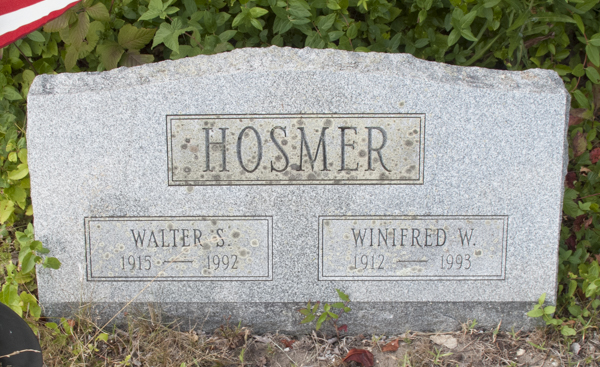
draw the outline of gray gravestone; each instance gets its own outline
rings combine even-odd
[[[336,301],[336,287],[351,296],[353,310],[342,319],[351,332],[389,332],[455,329],[463,322],[476,319],[481,326],[531,327],[532,322],[525,314],[543,292],[555,303],[557,257],[566,153],[565,133],[570,98],[557,74],[542,69],[516,72],[457,67],[419,60],[404,54],[354,53],[331,50],[275,48],[242,49],[214,56],[203,56],[105,72],[37,76],[31,88],[28,103],[28,146],[36,235],[64,264],[59,271],[38,269],[39,297],[47,316],[61,316],[87,304],[104,321],[133,298],[132,306],[157,308],[169,316],[202,321],[207,328],[218,326],[227,315],[259,330],[301,331],[313,326],[300,326],[298,309],[310,300]]]

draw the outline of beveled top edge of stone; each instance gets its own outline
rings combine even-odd
[[[568,94],[561,79],[556,72],[550,70],[534,69],[523,71],[509,71],[489,69],[478,67],[460,67],[436,62],[421,60],[409,54],[396,54],[372,52],[363,53],[329,49],[322,50],[306,48],[302,49],[272,46],[267,48],[243,48],[214,55],[204,55],[172,61],[170,60],[133,67],[121,67],[110,71],[98,72],[65,73],[53,75],[40,75],[36,77],[29,91],[29,95],[45,95],[78,93],[108,89],[128,88],[140,85],[166,82],[218,74],[224,75],[245,72],[293,71],[300,72],[320,71],[388,74],[397,78],[406,77],[434,82],[475,88],[505,90],[520,90],[532,92],[554,94]]]

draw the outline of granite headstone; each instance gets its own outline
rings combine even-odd
[[[165,316],[199,321],[207,328],[219,326],[228,315],[257,331],[304,331],[313,326],[301,325],[298,311],[308,300],[336,301],[336,288],[350,295],[352,310],[343,320],[352,332],[394,333],[409,330],[450,330],[471,319],[485,327],[530,328],[534,322],[525,315],[542,293],[555,304],[557,257],[566,156],[566,136],[569,95],[557,73],[545,70],[516,72],[460,67],[425,61],[406,55],[270,47],[250,49],[96,73],[45,75],[36,77],[28,96],[28,149],[36,235],[63,264],[60,270],[38,269],[39,299],[47,316],[64,316],[84,305],[105,321],[132,299],[131,307],[159,309]]]

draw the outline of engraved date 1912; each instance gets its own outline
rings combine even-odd
[[[364,255],[355,255],[354,264],[354,269],[366,269],[368,268],[376,270],[384,270],[383,264],[385,260],[385,256],[381,254],[377,255],[370,255],[372,256]]]

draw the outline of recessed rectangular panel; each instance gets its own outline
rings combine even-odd
[[[272,222],[270,217],[113,217],[109,218],[85,218],[87,269],[88,280],[120,281],[153,279],[160,280],[272,280],[272,251],[271,244]]]
[[[508,222],[508,216],[368,216],[366,217],[319,217],[320,246],[319,259],[319,280],[325,280],[474,280],[505,279],[506,234]]]
[[[335,184],[423,184],[424,135],[425,114],[364,114],[344,115],[332,114],[328,115],[279,115],[167,116],[169,185],[198,185]]]

